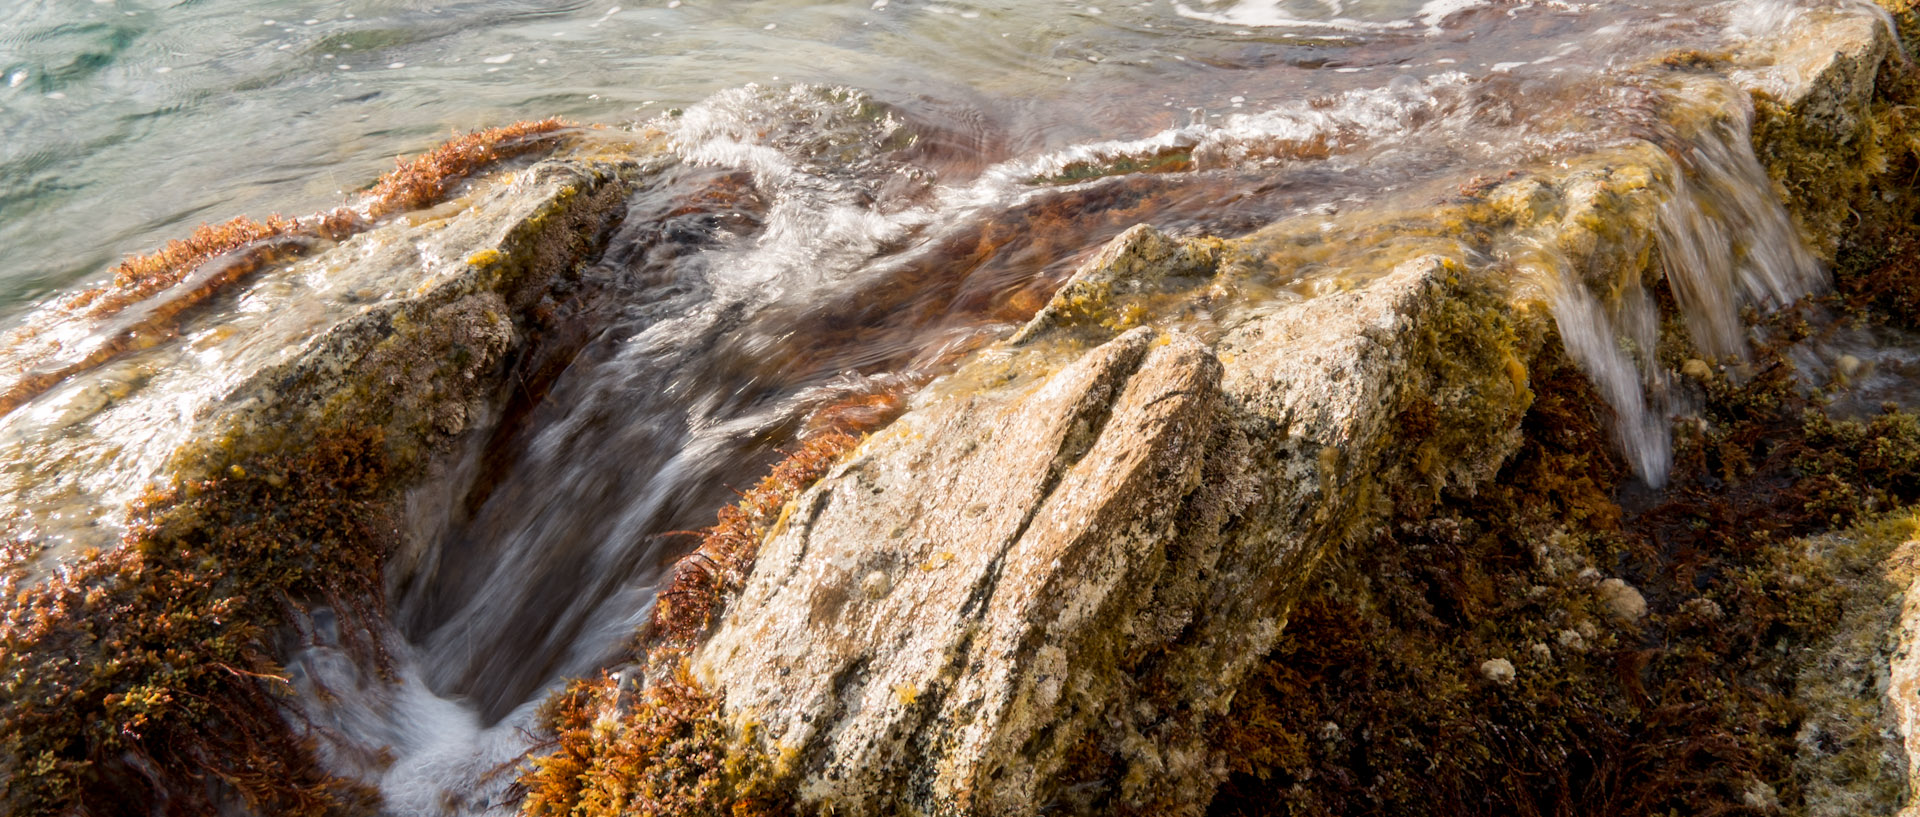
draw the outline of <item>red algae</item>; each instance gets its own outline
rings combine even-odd
[[[679,562],[641,638],[654,645],[643,661],[650,679],[644,689],[633,690],[620,674],[577,680],[545,703],[540,720],[550,735],[518,782],[528,792],[521,813],[535,817],[638,815],[713,815],[717,817],[767,817],[792,813],[792,803],[778,792],[773,762],[755,743],[750,726],[738,730],[724,721],[721,700],[701,687],[688,671],[687,658],[728,601],[743,586],[763,540],[789,502],[824,475],[860,441],[847,433],[829,429],[805,440],[734,504],[720,510],[716,524],[699,533],[700,546]]]

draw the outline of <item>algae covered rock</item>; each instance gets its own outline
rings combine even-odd
[[[1723,81],[1680,80],[1656,141],[1616,145],[1494,187],[1488,194],[1431,208],[1285,221],[1237,240],[1175,238],[1135,227],[1090,259],[1004,348],[978,358],[912,401],[910,411],[797,500],[767,537],[761,560],[693,663],[695,676],[760,748],[801,808],[853,814],[1201,813],[1229,764],[1208,737],[1259,660],[1285,638],[1289,610],[1317,588],[1314,567],[1369,539],[1388,513],[1411,515],[1487,483],[1520,445],[1540,357],[1573,358],[1619,418],[1616,434],[1635,468],[1652,483],[1666,470],[1667,403],[1688,339],[1662,327],[1651,286],[1670,286],[1695,343],[1731,356],[1743,342],[1734,295],[1711,301],[1688,284],[1741,293],[1736,277],[1757,274],[1748,305],[1772,306],[1816,288],[1818,273],[1776,204],[1721,193],[1761,173],[1746,146],[1747,90]],[[1764,74],[1774,98],[1790,101],[1807,145],[1850,145],[1888,48],[1870,15],[1833,14],[1775,62],[1809,67]],[[1523,663],[1611,648],[1615,638],[1590,622],[1543,633],[1515,653],[1457,666],[1496,686],[1527,683]],[[1584,591],[1594,611],[1629,629],[1656,605],[1633,586],[1614,578]],[[1721,248],[1672,244],[1696,211],[1763,235]]]
[[[328,607],[361,658],[381,667],[385,569],[402,540],[400,506],[460,442],[490,423],[518,360],[542,325],[539,306],[560,297],[620,218],[649,151],[545,162],[474,181],[452,207],[417,218],[398,217],[298,262],[227,282],[244,305],[239,318],[184,314],[181,329],[107,366],[71,372],[54,390],[5,417],[0,493],[8,514],[63,562],[51,576],[31,576],[35,547],[7,551],[0,579],[9,600],[0,625],[0,809],[16,814],[133,813],[159,808],[208,813],[241,805],[258,813],[310,814],[371,811],[376,795],[319,764],[312,734],[286,715],[285,641],[307,607]],[[74,403],[104,390],[107,400]]]

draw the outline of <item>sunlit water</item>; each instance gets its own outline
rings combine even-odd
[[[45,0],[0,10],[0,248],[0,314],[13,314],[205,219],[319,210],[454,129],[557,114],[588,122],[656,121],[682,160],[670,179],[637,195],[610,251],[592,270],[595,331],[543,400],[469,452],[449,483],[415,495],[409,528],[435,545],[397,576],[391,606],[400,682],[375,680],[335,647],[324,610],[290,669],[303,689],[328,689],[306,712],[338,768],[381,784],[397,814],[501,808],[535,706],[554,684],[616,662],[685,538],[797,437],[815,412],[852,395],[908,392],[1017,326],[1092,248],[1138,222],[1182,233],[1245,234],[1284,218],[1434,201],[1447,189],[1627,139],[1656,139],[1677,164],[1658,230],[1676,300],[1706,354],[1739,356],[1738,309],[1782,303],[1820,286],[1822,276],[1769,191],[1740,121],[1681,138],[1651,115],[1673,91],[1640,69],[1673,47],[1735,48],[1811,7],[1772,0],[1729,4],[1322,0],[1094,2],[604,2],[82,3]],[[47,461],[41,448],[82,404],[97,438],[117,440],[94,474],[0,473],[0,482],[45,480],[96,503],[130,496],[143,472],[128,463],[164,449],[225,372],[208,349],[265,355],[298,332],[296,305],[341,297],[319,274],[301,285],[265,280],[182,330],[200,349],[154,350],[118,366],[159,368],[151,396],[94,400],[76,384],[0,421],[0,452],[13,464]],[[1592,293],[1572,270],[1556,270],[1547,286],[1568,349],[1619,415],[1618,442],[1639,475],[1657,484],[1667,468],[1668,377],[1650,357],[1655,310],[1650,292]],[[1191,163],[1186,172],[1079,179],[1085,168],[1174,156]],[[1275,300],[1310,296],[1306,272],[1273,286]],[[252,353],[214,329],[278,322],[246,333]]]

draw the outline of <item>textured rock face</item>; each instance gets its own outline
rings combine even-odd
[[[1175,519],[1200,485],[1220,414],[1219,365],[1196,341],[1134,330],[1033,386],[949,398],[892,428],[796,503],[781,529],[769,539],[737,617],[704,653],[710,670],[748,683],[729,687],[729,703],[760,718],[782,746],[826,759],[802,790],[810,799],[889,812],[918,800],[993,811],[1028,809],[1037,777],[1058,771],[1031,763],[1070,744],[1086,724],[1060,723],[1066,713],[1096,714],[1112,693],[1098,688],[1125,658],[1174,634],[1150,615],[1158,583],[1185,569],[1170,552],[1182,532]]]
[[[1394,469],[1409,443],[1392,419],[1414,402],[1455,410],[1486,383],[1420,374],[1434,354],[1482,352],[1512,340],[1504,321],[1446,323],[1440,315],[1474,299],[1458,289],[1459,262],[1424,255],[1406,261],[1361,291],[1280,311],[1240,327],[1211,349],[1189,335],[1136,328],[1104,341],[1049,377],[1026,374],[1031,359],[986,359],[964,370],[801,498],[769,536],[753,576],[695,666],[741,720],[760,724],[804,800],[845,813],[1033,813],[1049,807],[1089,808],[1060,785],[1083,742],[1126,758],[1125,801],[1183,811],[1203,805],[1214,781],[1199,727],[1228,705],[1235,680],[1271,646],[1310,566],[1380,501],[1377,474]],[[1104,252],[1079,278],[1099,280],[1172,242],[1148,230],[1135,230]],[[1494,397],[1473,396],[1493,425],[1510,429],[1531,395],[1495,365]],[[1035,357],[1072,357],[1078,339],[1029,327]],[[1453,464],[1458,469],[1491,468],[1511,442],[1482,434],[1482,450]]]
[[[1416,503],[1487,480],[1517,443],[1520,419],[1531,402],[1527,367],[1568,311],[1568,292],[1591,291],[1596,319],[1632,322],[1644,289],[1660,278],[1660,221],[1681,169],[1653,145],[1632,145],[1549,173],[1508,182],[1468,205],[1325,228],[1284,223],[1241,240],[1174,240],[1143,227],[1126,233],[1090,261],[1002,351],[982,357],[916,399],[911,411],[798,500],[769,534],[758,565],[694,667],[739,723],[753,725],[804,804],[837,814],[1024,814],[1135,809],[1200,814],[1220,774],[1201,737],[1253,662],[1282,638],[1289,607],[1308,585],[1312,567],[1395,503]],[[1792,123],[1802,151],[1855,145],[1868,121],[1872,78],[1889,53],[1885,28],[1868,15],[1832,15],[1809,29],[1817,37],[1756,60],[1733,77]],[[1285,274],[1313,246],[1345,286],[1254,315],[1213,306]],[[1702,84],[1677,138],[1745,121],[1744,96]],[[1806,199],[1791,197],[1811,238],[1832,236]],[[1616,351],[1573,352],[1588,366],[1634,367]],[[1087,757],[1111,758],[1112,777],[1084,787]],[[1623,616],[1644,613],[1646,601],[1628,587],[1615,594]],[[1367,253],[1383,235],[1408,235],[1395,253]]]
[[[108,547],[117,539],[119,510],[146,484],[194,478],[245,456],[278,447],[289,434],[312,435],[347,426],[382,429],[401,457],[420,460],[492,412],[508,358],[525,345],[526,317],[553,284],[595,253],[601,235],[625,213],[625,197],[640,166],[632,159],[548,162],[481,184],[460,204],[384,226],[239,288],[246,309],[238,317],[210,316],[122,360],[75,375],[39,401],[7,417],[0,439],[0,510],[63,548]],[[209,357],[223,363],[213,368],[193,363]]]

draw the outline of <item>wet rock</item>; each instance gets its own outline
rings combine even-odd
[[[1240,325],[1212,348],[1185,334],[1133,329],[1083,351],[1076,327],[1037,327],[1022,355],[983,357],[919,398],[909,412],[796,502],[767,540],[748,584],[694,664],[702,683],[721,693],[732,718],[757,724],[772,756],[785,758],[801,799],[849,814],[938,813],[1028,814],[1057,797],[1084,747],[1112,755],[1123,770],[1111,799],[1187,812],[1205,802],[1214,783],[1200,725],[1226,708],[1236,681],[1281,633],[1286,605],[1308,580],[1307,566],[1373,512],[1380,475],[1410,473],[1393,417],[1410,402],[1484,423],[1460,428],[1482,443],[1452,460],[1448,473],[1489,474],[1528,398],[1503,366],[1427,367],[1450,346],[1513,342],[1497,302],[1462,291],[1459,261],[1429,256],[1407,260],[1361,290],[1268,314]],[[862,591],[863,578],[881,570],[896,578],[884,598]],[[1115,245],[1155,237],[1139,230]]]
[[[1048,331],[1080,326],[1118,330],[1129,329],[1138,318],[1115,308],[1126,299],[1158,292],[1170,279],[1209,275],[1217,263],[1220,242],[1184,241],[1171,238],[1144,223],[1131,228],[1107,244],[1094,258],[1083,264],[1042,309],[1008,341],[1013,345],[1021,345]]]
[[[1123,711],[1121,658],[1159,646],[1172,634],[1154,621],[1155,588],[1193,582],[1195,566],[1172,558],[1184,528],[1179,513],[1202,485],[1208,447],[1221,420],[1220,365],[1190,337],[1157,338],[1145,329],[1125,333],[1048,378],[1016,389],[952,395],[907,415],[797,501],[785,524],[768,537],[751,580],[697,663],[701,676],[725,691],[729,711],[759,722],[779,750],[805,763],[799,794],[847,813],[889,813],[915,802],[1009,814],[1032,808],[1034,788],[1060,770],[1066,749],[1104,713]],[[883,568],[899,577],[884,598],[860,591],[861,576]]]
[[[222,470],[225,463],[280,446],[291,435],[312,435],[347,426],[380,430],[404,464],[423,462],[453,440],[492,420],[508,362],[525,344],[529,314],[554,285],[595,254],[605,231],[625,213],[625,196],[642,167],[639,158],[610,156],[593,160],[550,160],[499,178],[480,181],[454,216],[416,225],[398,219],[284,268],[268,270],[233,296],[251,308],[200,315],[163,342],[99,369],[82,372],[0,421],[0,508],[66,551],[114,543],[125,504],[148,484]],[[57,469],[74,479],[45,480],[47,469]],[[357,293],[384,293],[371,301]]]

